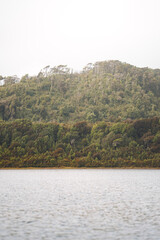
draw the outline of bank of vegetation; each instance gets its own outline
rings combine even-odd
[[[93,124],[85,121],[73,124],[43,123],[33,123],[29,120],[0,121],[0,168],[11,167],[154,167],[160,167],[160,119],[156,117],[155,118],[136,120],[129,120],[114,123],[101,121]]]
[[[16,76],[0,77],[0,167],[160,167],[160,69],[138,68],[129,64],[118,61],[106,61],[93,64],[89,64],[79,73],[74,72],[65,65],[61,65],[54,67],[47,66],[39,72],[37,76],[24,75],[20,80]]]

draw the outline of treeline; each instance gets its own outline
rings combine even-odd
[[[0,168],[11,167],[154,167],[160,167],[160,119],[157,117],[148,119],[120,121],[115,123],[101,121],[94,124],[84,121],[73,124],[67,124],[31,122],[30,120],[22,119],[24,120],[7,121],[0,121]]]
[[[114,122],[118,119],[122,121],[128,119],[151,118],[155,116],[160,116],[160,69],[138,68],[133,66],[119,61],[107,61],[103,62],[98,62],[94,64],[89,64],[79,73],[72,72],[67,66],[63,65],[51,68],[50,66],[46,66],[37,76],[31,77],[27,75],[23,76],[19,82],[15,76],[4,78],[4,86],[0,86],[0,119],[5,121],[17,119],[29,119],[32,121],[40,121],[47,122],[49,121],[61,123],[73,123],[79,121],[87,121],[93,123],[100,121],[105,121]],[[3,79],[1,75],[0,79]]]

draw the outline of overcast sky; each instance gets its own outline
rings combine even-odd
[[[105,60],[118,60],[142,67],[160,68],[160,0],[0,0],[0,75],[6,76],[15,74],[21,76],[27,73],[31,75],[37,74],[41,69],[47,65],[54,66],[61,64],[66,64],[75,70],[81,70],[87,63]]]

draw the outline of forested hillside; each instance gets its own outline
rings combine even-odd
[[[4,77],[0,76],[0,80],[5,84],[0,87],[0,167],[113,167],[160,167],[160,69],[138,68],[128,64],[117,61],[106,61],[93,64],[89,64],[79,73],[74,73],[66,66],[62,65],[52,68],[48,66],[41,70],[37,76],[31,77],[26,75],[19,79],[15,76],[2,78]]]
[[[149,119],[137,120],[113,123],[103,122],[98,122],[94,124],[83,122],[76,123],[72,125],[67,124],[47,123],[33,123],[29,120],[0,121],[0,167],[160,167],[160,123],[159,118],[155,117],[156,118]]]
[[[6,83],[2,86],[0,86],[0,119],[5,121],[24,118],[29,119],[32,121],[41,121],[45,122],[52,121],[60,123],[72,123],[80,121],[87,121],[93,123],[99,121],[109,121],[113,122],[128,119],[151,118],[149,117],[160,116],[160,69],[138,68],[133,66],[119,61],[106,61],[104,62],[98,62],[94,64],[89,64],[79,73],[74,73],[64,65],[51,68],[50,66],[45,67],[37,76],[31,77],[24,75],[20,81],[13,77],[0,78]]]

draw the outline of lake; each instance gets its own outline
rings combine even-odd
[[[135,239],[152,240],[160,240],[160,170],[120,169],[29,169],[27,170],[0,170],[0,239],[5,240],[9,239],[24,240],[58,239],[67,240],[108,240],[131,240]]]

